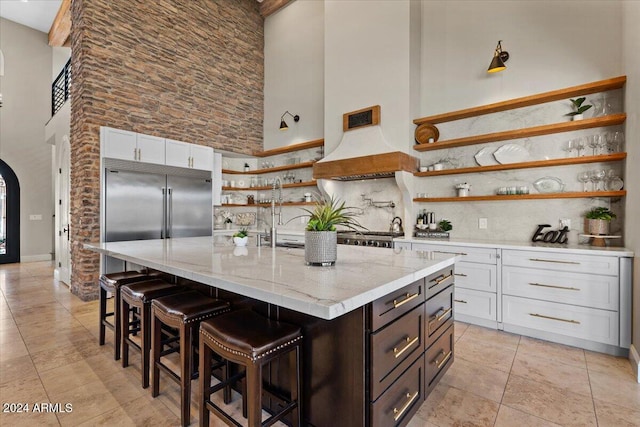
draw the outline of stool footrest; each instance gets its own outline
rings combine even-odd
[[[179,375],[177,374],[172,370],[161,362],[156,362],[156,366],[169,375],[170,378],[178,384],[180,384],[181,380]]]
[[[221,418],[225,420],[228,425],[232,425],[238,427],[242,427],[242,425],[235,420],[214,403],[209,400],[205,400],[204,404],[206,405],[207,409],[215,414]]]

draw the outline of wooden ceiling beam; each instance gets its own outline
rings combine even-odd
[[[263,18],[265,18],[270,15],[276,12],[285,6],[293,0],[263,0],[260,5],[260,12]]]
[[[62,0],[62,2],[48,34],[48,42],[50,46],[59,47],[68,45],[67,42],[70,37],[71,27],[71,12],[70,8],[71,4],[71,0]]]

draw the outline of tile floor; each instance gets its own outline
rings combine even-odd
[[[30,403],[30,413],[0,413],[0,426],[95,425],[124,426],[132,425],[174,426],[179,424],[179,391],[176,384],[161,380],[161,395],[155,399],[140,387],[139,357],[131,356],[132,366],[124,370],[112,359],[111,333],[107,332],[108,342],[104,347],[97,346],[97,302],[83,302],[71,294],[66,286],[54,280],[50,262],[0,265],[0,403]],[[634,381],[628,360],[464,324],[456,323],[456,359],[453,365],[410,423],[409,427],[482,426],[640,426],[640,385]],[[33,405],[39,403],[71,404],[72,412],[33,412]],[[197,426],[197,408],[192,403],[192,424]]]

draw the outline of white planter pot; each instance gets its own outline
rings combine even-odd
[[[246,246],[248,241],[248,236],[244,236],[246,237],[233,237],[234,244],[237,246],[242,247]]]
[[[610,221],[605,220],[593,219],[585,219],[585,228],[589,235],[608,235],[609,231]]]
[[[335,264],[337,257],[337,231],[305,231],[305,261],[307,265],[315,265],[326,266]]]
[[[578,121],[583,119],[584,118],[583,114],[575,114],[577,115],[573,115],[572,118],[573,121]]]

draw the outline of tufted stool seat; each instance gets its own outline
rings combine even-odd
[[[120,360],[121,336],[120,297],[120,287],[124,285],[141,281],[149,280],[150,276],[147,272],[133,271],[124,271],[126,272],[113,273],[102,275],[99,280],[99,345],[104,346],[106,327],[114,332],[114,360]],[[114,296],[113,311],[107,312],[107,292]],[[113,320],[109,321],[110,316],[113,316]]]
[[[231,385],[241,378],[246,377],[246,390],[243,394],[243,409],[248,408],[248,427],[269,426],[291,412],[293,426],[299,426],[301,417],[300,402],[301,379],[300,363],[302,335],[301,328],[290,324],[267,318],[251,310],[239,310],[201,322],[200,328],[200,363],[201,369],[200,382],[200,426],[208,426],[211,411],[229,425],[241,425],[209,399],[211,394]],[[277,396],[287,403],[282,410],[261,423],[262,409],[262,368],[272,360],[286,354],[289,355],[290,396]],[[229,361],[245,367],[246,370],[211,387],[211,358],[214,353]]]
[[[151,301],[157,298],[185,291],[185,288],[171,284],[162,279],[154,279],[121,286],[121,311],[122,349],[122,366],[127,367],[129,363],[128,357],[130,345],[141,352],[142,366],[141,364],[142,382],[142,387],[146,389],[149,385],[149,368],[151,340],[150,328],[151,322],[150,323]],[[131,307],[137,308],[140,314],[140,319],[139,326],[132,327],[129,314]],[[140,331],[140,346],[129,337],[131,335]]]
[[[198,329],[201,321],[211,318],[225,312],[229,311],[230,304],[225,301],[209,297],[195,291],[181,293],[154,299],[151,306],[152,324],[151,328],[152,340],[151,348],[152,358],[152,396],[156,397],[159,393],[160,377],[160,370],[164,371],[172,379],[181,386],[181,417],[182,425],[188,425],[190,421],[191,381],[197,374],[194,346],[197,350]],[[161,338],[161,332],[163,325],[179,330],[179,347],[174,347],[164,350]],[[177,351],[180,353],[180,376],[162,362],[162,357]]]

